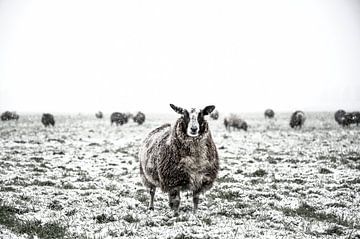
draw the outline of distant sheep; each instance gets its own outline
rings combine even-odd
[[[344,115],[347,113],[343,110],[339,110],[335,112],[334,116],[335,120],[338,124],[343,125]]]
[[[141,112],[139,112],[133,117],[133,121],[139,124],[140,125],[144,123],[145,121],[145,114]]]
[[[356,111],[358,112],[352,112],[353,118],[353,123],[356,123],[357,127],[360,123],[360,112]]]
[[[6,111],[1,114],[1,119],[2,121],[17,120],[19,119],[19,115],[15,112]]]
[[[355,124],[358,126],[360,123],[360,112],[357,111],[353,112],[347,112],[343,110],[339,110],[335,112],[334,117],[336,122],[344,127],[346,126],[350,126],[351,124]]]
[[[146,138],[140,148],[139,154],[140,164],[140,172],[144,185],[150,189],[150,198],[149,209],[154,210],[154,198],[156,187],[160,187],[162,191],[169,194],[169,207],[174,210],[174,215],[178,214],[180,203],[180,191],[188,190],[192,191],[194,208],[194,212],[197,210],[199,201],[199,194],[209,190],[212,186],[217,176],[219,167],[218,155],[217,150],[212,138],[208,124],[204,117],[209,114],[214,110],[215,106],[208,106],[201,110],[191,109],[190,111],[170,104],[171,108],[181,116],[172,127],[170,124],[165,124],[153,130]]]
[[[42,116],[41,121],[45,127],[47,127],[51,125],[51,126],[55,126],[55,120],[53,115],[48,113],[44,113]]]
[[[293,128],[302,128],[303,125],[306,119],[305,113],[301,111],[295,111],[292,115],[290,121],[290,127]]]
[[[128,122],[128,118],[126,114],[117,112],[113,112],[115,113],[112,113],[110,118],[111,122],[111,126],[114,122],[118,127],[118,125],[122,125],[127,123]]]
[[[339,118],[339,124],[343,126],[350,126],[352,124],[356,124],[358,126],[360,123],[360,112],[349,112],[344,114],[340,117]]]
[[[216,110],[210,114],[210,117],[214,120],[218,120],[219,116],[219,112]]]
[[[231,128],[239,130],[244,129],[242,130],[247,131],[248,127],[246,121],[242,120],[239,116],[232,114],[224,119],[224,125],[226,129],[226,130],[230,131],[231,129]]]
[[[99,111],[95,114],[96,118],[101,119],[103,118],[103,113],[100,111]]]
[[[274,118],[275,114],[275,112],[271,109],[266,109],[264,113],[265,118],[271,119]]]

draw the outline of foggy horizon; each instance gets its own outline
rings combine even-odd
[[[164,1],[147,2],[85,1],[0,1],[0,111],[68,113],[94,113],[100,110],[104,112],[128,112],[171,113],[170,103],[186,108],[214,105],[220,113],[261,112],[270,107],[276,112],[289,112],[297,110],[331,112],[340,109],[348,111],[360,110],[360,3],[356,1],[327,1],[323,0],[294,2],[278,0],[269,2],[260,0],[250,2],[227,1],[220,4],[215,1],[184,1],[180,3]]]

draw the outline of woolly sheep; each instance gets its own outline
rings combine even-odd
[[[210,132],[209,126],[204,116],[208,115],[214,110],[215,106],[208,106],[201,110],[192,109],[189,111],[180,107],[170,104],[171,108],[181,116],[172,127],[170,124],[165,124],[151,131],[144,141],[140,148],[139,154],[140,164],[140,174],[144,184],[150,190],[150,198],[149,209],[154,210],[154,197],[156,188],[160,187],[163,192],[168,193],[169,197],[169,206],[174,212],[174,216],[178,215],[180,203],[180,191],[191,190],[193,197],[194,213],[197,210],[199,201],[199,194],[209,190],[212,186],[217,176],[219,167],[218,153]]]
[[[54,116],[53,115],[48,113],[44,113],[42,116],[41,121],[45,127],[47,127],[51,125],[54,126],[55,124]]]
[[[272,109],[269,109],[265,110],[264,114],[265,118],[270,118],[268,119],[274,118],[275,114],[275,113]]]
[[[113,112],[115,113],[112,113],[110,118],[111,122],[111,126],[114,122],[118,127],[118,125],[122,125],[127,123],[128,122],[128,118],[126,114],[117,112]]]
[[[291,128],[300,128],[300,130],[303,125],[306,119],[305,113],[302,111],[295,111],[291,116],[290,123],[289,123]]]
[[[140,125],[144,123],[145,121],[145,114],[141,112],[139,112],[133,117],[133,121],[139,124]]]
[[[234,114],[231,114],[231,115],[225,118],[224,121],[224,125],[226,129],[226,130],[230,131],[232,129],[230,128],[241,130],[239,129],[244,129],[242,130],[247,131],[248,126],[246,122],[246,121],[243,120],[238,116]]]

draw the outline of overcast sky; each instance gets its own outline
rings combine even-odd
[[[144,1],[64,1],[0,0],[0,111],[11,110],[33,112],[68,112],[123,111],[170,112],[169,103],[185,107],[215,104],[220,111],[229,112],[262,111],[266,108],[272,108],[277,111],[291,111],[296,109],[330,111],[340,108],[347,110],[360,110],[360,0],[324,0],[282,1],[278,0],[218,1]]]

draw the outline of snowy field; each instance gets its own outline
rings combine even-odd
[[[198,213],[192,214],[192,196],[182,192],[180,215],[174,218],[168,206],[168,196],[157,189],[155,197],[155,211],[147,211],[149,193],[142,185],[139,175],[139,164],[137,153],[141,141],[151,129],[167,122],[173,122],[177,117],[176,113],[166,116],[148,115],[144,125],[139,126],[132,122],[120,127],[110,126],[109,114],[100,120],[91,115],[55,115],[56,124],[55,128],[44,128],[40,121],[41,115],[21,115],[18,122],[0,122],[0,238],[191,238],[360,238],[360,125],[344,129],[336,124],[332,113],[308,113],[304,128],[300,130],[292,130],[288,124],[290,113],[278,114],[275,120],[265,120],[262,114],[242,114],[249,125],[248,131],[225,132],[222,116],[218,121],[208,120],[220,157],[221,170],[213,188],[201,197]]]

